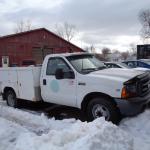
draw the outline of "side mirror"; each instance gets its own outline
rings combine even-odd
[[[64,73],[62,69],[57,69],[55,73],[55,78],[59,80],[64,78]]]
[[[59,80],[62,79],[74,79],[75,77],[75,75],[73,71],[64,72],[62,68],[61,70],[60,68],[56,70],[55,74],[55,78]]]
[[[70,79],[74,79],[75,77],[75,75],[73,71],[69,71],[64,73],[64,78]]]

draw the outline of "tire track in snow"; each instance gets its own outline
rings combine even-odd
[[[56,120],[54,118],[49,119],[41,112],[29,111],[25,109],[15,109],[8,106],[7,106],[5,101],[1,100],[1,97],[0,99],[0,117],[1,117],[8,120],[20,125],[32,132],[33,132],[38,135],[46,134],[50,131],[48,130],[60,130],[64,129],[64,127],[68,128],[77,120],[73,119],[66,119],[59,121],[61,120]],[[57,127],[56,125],[57,122]],[[54,123],[54,119],[55,121]]]
[[[23,109],[19,110],[21,109],[10,108],[12,107],[7,106],[6,101],[2,100],[2,97],[0,97],[0,117],[1,117],[7,120],[17,124],[27,129],[32,132],[33,132],[37,135],[40,135],[48,133],[49,129],[50,130],[48,126],[46,125],[45,125],[44,121],[46,118],[42,112],[37,112],[29,110]]]
[[[0,117],[1,117],[8,120],[9,121],[13,122],[20,125],[21,126],[22,126],[32,132],[37,133],[35,134],[40,135],[44,133],[49,133],[47,132],[51,129],[44,123],[44,119],[47,118],[43,115],[40,116],[32,113],[16,109],[7,107],[8,106],[0,106]]]

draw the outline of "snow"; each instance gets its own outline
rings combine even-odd
[[[6,106],[2,101],[0,104],[0,150],[53,150],[78,150],[76,149],[85,150],[140,150],[141,148],[144,150],[150,150],[150,129],[149,131],[150,125],[150,110],[147,110],[143,113],[133,118],[127,118],[121,121],[119,126],[114,125],[110,122],[106,122],[103,117],[95,120],[95,121],[87,123],[88,122],[82,122],[79,120],[72,119],[56,120],[53,118],[48,118],[43,114],[39,115],[34,113],[23,111],[25,110],[11,108]]]
[[[129,133],[130,135],[134,140],[135,150],[141,150],[141,147],[144,150],[150,150],[150,129],[149,131],[150,127],[150,110],[146,110],[145,112],[137,116],[138,117],[124,119],[121,123],[120,125],[120,129],[121,128],[125,131]]]

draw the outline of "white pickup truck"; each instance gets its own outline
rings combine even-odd
[[[63,105],[74,107],[78,108],[82,110],[86,116],[88,120],[92,120],[98,117],[104,116],[106,120],[116,123],[120,120],[120,115],[131,116],[140,113],[149,102],[150,100],[150,77],[149,73],[128,69],[110,68],[106,68],[103,63],[96,59],[94,55],[86,53],[71,53],[67,54],[57,54],[47,55],[44,60],[42,67],[36,67],[32,66],[28,67],[23,67],[1,68],[0,71],[0,93],[2,94],[4,101],[6,98],[8,106],[14,107],[18,107],[18,102],[22,99],[33,101],[41,101]]]

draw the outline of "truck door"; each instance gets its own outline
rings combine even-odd
[[[55,73],[57,69],[61,69],[64,71],[62,72],[67,72],[71,70],[72,72],[72,70],[70,67],[63,58],[57,57],[52,57],[54,58],[50,58],[48,61],[47,67],[44,73],[42,80],[43,80],[41,86],[41,93],[44,100],[45,101],[52,103],[60,104],[62,105],[75,106],[76,104],[76,79],[68,79],[66,78],[57,80],[55,77]]]

